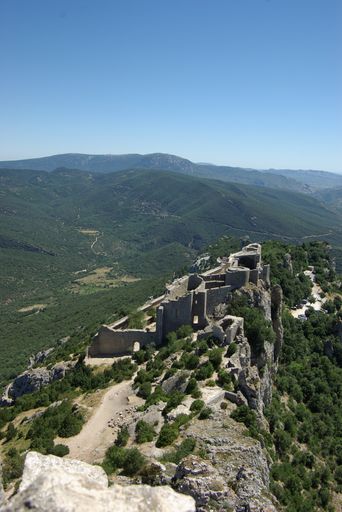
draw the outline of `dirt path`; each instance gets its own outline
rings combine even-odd
[[[78,459],[90,463],[101,461],[107,448],[112,445],[116,437],[117,430],[109,425],[113,419],[125,416],[125,412],[128,413],[132,406],[129,402],[128,398],[133,392],[130,382],[125,381],[109,388],[103,396],[99,404],[95,406],[92,415],[79,434],[71,438],[59,440],[69,447],[70,451],[68,457]]]

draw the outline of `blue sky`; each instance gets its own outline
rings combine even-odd
[[[192,160],[260,168],[276,167],[321,169],[342,171],[342,0],[0,0],[0,159],[26,158],[66,152],[102,153],[165,152],[181,155]]]

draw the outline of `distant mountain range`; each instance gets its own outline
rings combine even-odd
[[[15,169],[24,169],[52,171],[58,168],[65,168],[102,173],[109,173],[132,169],[150,169],[176,172],[182,174],[256,186],[287,190],[311,194],[321,189],[333,189],[337,187],[342,187],[342,175],[324,171],[273,169],[259,170],[209,164],[195,163],[187,159],[173,155],[161,153],[156,153],[144,155],[138,154],[110,155],[94,155],[71,153],[49,156],[40,158],[10,161],[0,161],[0,168]]]

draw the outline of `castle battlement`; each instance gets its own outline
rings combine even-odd
[[[125,323],[124,319],[119,320],[112,326],[103,325],[93,339],[88,351],[89,357],[106,357],[126,354],[130,354],[137,349],[153,343],[157,346],[161,346],[167,335],[184,325],[189,325],[198,332],[198,336],[207,336],[212,335],[220,339],[222,345],[231,343],[237,334],[243,332],[243,318],[224,316],[218,319],[217,308],[222,304],[227,304],[231,298],[231,292],[244,287],[251,283],[257,285],[260,279],[268,286],[270,278],[270,270],[269,265],[263,265],[261,257],[261,245],[254,243],[243,247],[241,251],[230,255],[222,265],[201,274],[193,274],[177,279],[167,287],[165,294],[156,305],[156,323],[152,330],[149,326],[145,329],[124,329]],[[148,309],[146,304],[141,310]]]

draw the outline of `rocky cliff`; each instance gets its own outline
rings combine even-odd
[[[23,476],[18,493],[6,503],[0,504],[0,512],[23,512],[29,510],[34,510],[38,512],[133,512],[188,512],[195,512],[195,504],[192,498],[176,492],[168,486],[158,487],[151,487],[147,485],[136,485],[124,486],[116,484],[108,488],[107,476],[100,466],[92,466],[77,460],[65,460],[51,455],[45,456],[35,452],[29,452],[26,457]]]

